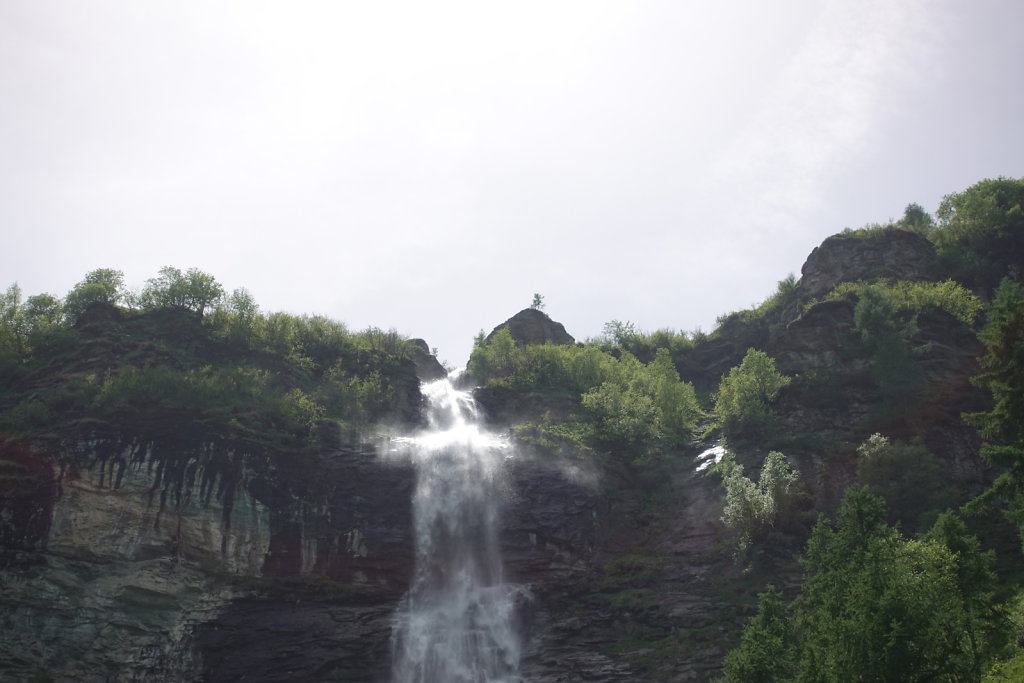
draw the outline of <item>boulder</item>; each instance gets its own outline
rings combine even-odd
[[[409,344],[412,350],[411,356],[416,368],[416,374],[422,382],[427,383],[440,379],[447,376],[447,371],[432,353],[426,341],[419,338],[409,340]]]
[[[836,234],[828,238],[811,252],[802,267],[799,288],[801,298],[807,300],[823,297],[839,283],[876,278],[890,278],[908,280],[932,280],[935,261],[935,250],[931,243],[919,233],[892,228],[875,231],[859,231]]]

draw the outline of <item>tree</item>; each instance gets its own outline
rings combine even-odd
[[[544,308],[544,297],[538,293],[534,293],[532,303],[530,308],[535,310],[542,311]]]
[[[225,294],[222,287],[213,276],[193,268],[184,273],[175,267],[165,266],[159,272],[159,277],[149,279],[139,298],[140,305],[145,309],[166,308],[173,308],[192,311],[202,316],[207,308],[216,303]]]
[[[111,305],[117,305],[125,297],[124,276],[122,271],[108,268],[92,270],[65,297],[63,308],[65,319],[71,323],[75,322],[88,306],[94,303],[105,303]]]
[[[744,469],[729,454],[711,470],[722,475],[725,492],[722,521],[737,534],[738,551],[742,554],[754,542],[762,538],[774,525],[779,516],[790,507],[794,499],[799,473],[792,469],[786,457],[781,453],[772,451],[767,456],[762,467],[759,480],[756,484],[743,474]]]
[[[22,307],[21,290],[17,283],[12,283],[0,297],[0,371],[6,371],[16,366],[19,362],[24,349],[21,308]]]
[[[774,586],[769,585],[766,591],[758,596],[758,612],[744,628],[739,645],[726,655],[723,670],[726,680],[750,683],[764,683],[789,679],[794,675],[796,646],[794,630],[781,594]]]
[[[904,215],[901,220],[896,223],[897,227],[904,229],[926,234],[934,229],[934,222],[930,214],[920,205],[916,203],[910,203],[905,208]]]
[[[774,418],[769,405],[781,389],[792,381],[777,370],[773,359],[764,352],[752,348],[747,351],[740,365],[733,368],[722,378],[715,401],[715,409],[723,426],[727,432],[741,431],[754,433],[767,430]]]
[[[965,419],[976,427],[984,439],[980,453],[985,460],[1008,469],[994,483],[990,493],[985,498],[998,498],[1005,502],[1007,515],[1020,529],[1024,541],[1024,287],[1005,277],[997,289],[989,311],[988,320],[979,337],[987,349],[980,362],[985,372],[974,378],[975,384],[990,391],[993,403],[991,410],[964,415]]]
[[[987,322],[979,337],[987,350],[981,361],[984,372],[974,379],[977,385],[989,390],[993,399],[993,407],[989,411],[974,413],[967,416],[987,440],[982,449],[982,455],[990,461],[1006,467],[1018,468],[1024,476],[1024,388],[1024,287],[1008,278],[1004,278],[991,305]]]
[[[1009,268],[1017,267],[1024,259],[1024,180],[1001,177],[981,181],[961,192],[948,195],[941,202],[937,212],[938,228],[932,234],[940,257],[955,274],[957,279],[973,289],[993,290]]]
[[[795,623],[800,636],[800,680],[924,681],[929,680],[979,680],[985,661],[984,653],[990,651],[990,632],[978,623],[977,613],[995,608],[987,582],[977,580],[978,562],[986,562],[975,546],[960,538],[953,549],[941,539],[957,535],[950,527],[922,540],[907,540],[885,522],[885,504],[862,487],[847,492],[834,523],[822,520],[815,527],[807,548],[805,563],[807,579],[795,603]]]
[[[1006,628],[994,602],[990,555],[980,553],[976,539],[967,535],[961,521],[944,515],[929,534],[920,540],[908,540],[885,522],[885,504],[862,487],[848,491],[833,522],[822,518],[812,532],[803,561],[806,575],[802,590],[790,605],[791,617],[774,590],[761,598],[758,615],[746,626],[739,647],[727,656],[725,672],[730,681],[764,680],[831,681],[948,681],[979,680],[989,661],[1004,643]],[[780,663],[775,673],[769,668],[771,656]]]

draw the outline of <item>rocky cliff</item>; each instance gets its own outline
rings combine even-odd
[[[239,411],[218,423],[185,407],[173,411],[141,410],[111,422],[77,414],[58,430],[0,441],[0,680],[80,681],[382,681],[388,678],[391,622],[412,573],[411,504],[414,471],[387,444],[331,422],[320,423],[312,446],[285,439]],[[522,675],[529,681],[710,680],[767,580],[790,591],[800,577],[793,558],[800,542],[774,535],[767,551],[775,556],[755,576],[734,562],[722,521],[721,491],[715,481],[696,471],[695,454],[709,444],[695,443],[650,471],[567,444],[540,443],[524,431],[509,467],[501,543],[509,580],[526,586],[519,607],[523,640]],[[879,381],[869,354],[851,351],[855,304],[847,299],[820,300],[837,282],[883,276],[923,280],[934,276],[931,247],[916,234],[891,231],[875,235],[830,237],[807,258],[796,299],[764,320],[727,319],[715,336],[699,342],[676,362],[682,377],[709,388],[752,347],[766,349],[793,383],[778,396],[777,407],[786,440],[778,444],[798,465],[816,509],[830,510],[855,476],[854,447],[874,430],[907,440],[919,435],[959,487],[958,501],[977,491],[992,477],[977,457],[977,437],[958,417],[985,401],[971,385],[980,349],[972,328],[937,309],[915,319],[910,362],[919,380],[906,410],[879,413]],[[24,395],[35,395],[72,377],[101,376],[117,363],[180,364],[186,352],[208,366],[221,362],[225,349],[211,345],[193,320],[168,315],[159,337],[147,336],[145,322],[100,306],[83,322],[78,351],[60,356],[25,382]],[[423,341],[410,360],[389,364],[391,422],[409,430],[421,422],[418,383],[444,374]],[[571,399],[555,394],[544,400],[499,385],[478,392],[494,425],[505,427],[571,411]],[[562,325],[529,308],[503,323],[518,344],[574,344]],[[752,461],[770,444],[759,437],[736,443]],[[361,350],[356,365],[370,367],[381,354]]]

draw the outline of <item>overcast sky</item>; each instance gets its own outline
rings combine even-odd
[[[609,319],[632,320],[640,329],[713,329],[717,315],[757,304],[827,236],[843,229],[899,217],[910,201],[934,211],[942,197],[990,176],[1024,177],[1024,2],[1017,0],[831,0],[448,2],[184,2],[0,1],[0,287],[18,281],[26,295],[47,292],[61,296],[93,268],[118,268],[136,288],[165,265],[205,270],[229,289],[247,287],[264,310],[328,315],[358,329],[372,325],[427,339],[451,364],[464,364],[477,330],[489,330],[543,293],[549,313],[579,339],[597,335]]]

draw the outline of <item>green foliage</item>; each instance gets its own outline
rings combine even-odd
[[[603,351],[617,357],[624,353],[629,353],[645,363],[651,362],[659,349],[666,349],[675,365],[679,367],[689,352],[693,349],[694,341],[687,332],[662,329],[649,333],[639,331],[633,323],[613,320],[604,325],[603,334],[592,342]]]
[[[544,302],[544,297],[538,293],[534,293],[532,301],[530,308],[536,310],[542,311],[545,305]]]
[[[906,205],[903,217],[894,225],[899,228],[928,235],[934,230],[935,224],[932,217],[923,207],[916,203]]]
[[[506,328],[497,331],[489,341],[481,341],[474,349],[468,365],[469,372],[487,386],[502,386],[529,393],[558,394],[577,402],[593,429],[587,430],[592,445],[600,450],[622,454],[636,462],[663,455],[672,444],[686,437],[694,428],[701,412],[692,385],[681,382],[667,348],[658,349],[650,363],[645,364],[626,351],[617,357],[593,345],[517,345]]]
[[[652,454],[663,442],[681,439],[693,429],[700,413],[695,393],[691,385],[681,382],[666,349],[659,349],[653,362],[645,365],[630,354],[625,354],[613,365],[608,366],[608,376],[601,384],[581,396],[581,405],[596,418],[598,443],[608,450],[633,451],[641,458]],[[636,447],[647,444],[647,453]]]
[[[880,281],[842,283],[832,290],[827,298],[849,298],[855,300],[854,319],[857,341],[854,349],[872,359],[872,373],[879,387],[881,401],[878,407],[879,414],[893,415],[906,408],[908,398],[919,388],[923,378],[919,368],[912,361],[917,351],[910,342],[918,330],[916,317],[924,311],[938,307],[968,325],[972,325],[983,307],[978,298],[958,283],[951,280],[943,282]]]
[[[245,344],[255,335],[256,327],[260,320],[259,307],[249,291],[240,288],[235,290],[229,295],[223,298],[215,308],[209,322],[216,337],[239,344]]]
[[[392,386],[379,371],[374,370],[365,376],[359,376],[346,369],[343,362],[339,361],[329,369],[325,376],[320,392],[320,396],[329,413],[336,418],[355,426],[364,426],[384,415],[392,404],[395,395]]]
[[[991,461],[1010,467],[1020,467],[1024,449],[1024,287],[1008,278],[1001,283],[991,306],[987,323],[979,337],[987,349],[980,361],[985,371],[975,379],[976,384],[991,391],[994,407],[989,411],[971,414],[968,418],[988,441],[982,451],[982,455]]]
[[[795,652],[797,644],[792,622],[787,613],[788,609],[779,591],[769,584],[767,591],[758,596],[758,613],[745,625],[739,646],[730,651],[725,658],[723,670],[726,680],[747,683],[767,683],[773,681],[791,680],[796,672]]]
[[[1013,633],[1017,634],[1017,643],[1012,643],[1017,647],[1007,648],[982,679],[983,683],[1017,683],[1024,680],[1024,650],[1019,647],[1020,638],[1024,631],[1024,593],[1019,593],[1008,602],[1006,614]]]
[[[715,399],[715,411],[726,434],[762,434],[773,428],[775,418],[770,404],[781,389],[792,381],[777,370],[773,359],[764,352],[751,348],[746,353],[740,365],[733,368],[722,378]]]
[[[62,306],[57,298],[46,293],[32,296],[23,302],[20,288],[15,282],[0,297],[0,377],[12,377],[20,371],[25,362],[42,355],[48,350],[57,350],[75,334],[64,325]]]
[[[838,285],[827,295],[825,299],[852,298],[859,300],[867,296],[884,303],[890,321],[900,314],[914,315],[930,308],[940,308],[968,325],[973,325],[983,308],[981,301],[962,285],[952,280],[937,282],[897,280],[898,281],[854,282],[845,282]]]
[[[67,295],[64,307],[57,298],[43,293],[23,302],[16,284],[0,295],[0,376],[6,383],[0,394],[0,426],[20,435],[49,433],[84,420],[94,424],[139,424],[169,419],[228,438],[290,448],[309,443],[320,420],[331,419],[359,430],[388,416],[405,400],[397,382],[408,383],[409,347],[398,333],[374,328],[352,333],[343,324],[319,316],[263,315],[250,293],[239,288],[226,297],[213,277],[194,269],[184,272],[167,266],[132,302],[144,309],[92,331],[103,336],[99,355],[75,361],[77,335],[71,325],[93,301],[115,305],[125,298],[122,273],[109,269],[94,270]],[[19,384],[36,369],[49,366],[59,373],[65,354],[71,364],[58,381],[27,390]],[[155,315],[166,308],[209,314],[184,333],[181,318]]]
[[[987,349],[980,362],[985,371],[974,379],[974,383],[990,392],[993,404],[991,410],[964,415],[967,421],[977,427],[985,441],[980,449],[983,459],[1007,469],[996,481],[988,498],[997,498],[1003,502],[1006,515],[1018,526],[1024,541],[1024,287],[1006,277],[996,291],[986,325],[978,336]]]
[[[120,270],[110,269],[98,269],[92,271],[67,294],[64,300],[63,310],[68,323],[74,323],[84,310],[93,303],[105,303],[111,305],[117,305],[123,300],[126,294],[124,283],[124,275]]]
[[[1024,258],[1024,179],[999,178],[981,181],[961,192],[948,195],[942,201],[937,212],[938,226],[931,234],[944,265],[957,279],[971,287],[990,290],[995,288],[1010,266],[1021,263]]]
[[[737,535],[737,544],[740,554],[744,553],[752,543],[762,540],[782,513],[788,510],[794,502],[799,474],[791,468],[787,459],[783,454],[773,451],[766,457],[757,483],[743,475],[743,467],[728,454],[710,470],[722,475],[725,492],[722,521]]]
[[[858,447],[857,474],[858,481],[884,500],[888,508],[890,522],[902,521],[912,529],[931,523],[938,512],[947,506],[954,495],[948,485],[948,480],[938,459],[919,441],[908,443],[893,442],[876,432]]]
[[[0,376],[14,372],[20,364],[21,356],[24,350],[24,336],[22,327],[21,308],[21,288],[14,282],[0,297]]]
[[[813,529],[804,560],[806,580],[788,615],[777,593],[771,592],[762,600],[759,614],[747,626],[738,648],[727,657],[727,680],[870,681],[978,680],[1005,641],[1006,625],[992,598],[991,557],[981,553],[961,522],[952,516],[943,516],[929,535],[919,540],[908,540],[886,523],[884,503],[862,488],[849,490],[833,523],[823,519]],[[780,666],[774,673],[766,665],[766,653],[774,651]]]
[[[149,279],[146,286],[137,299],[137,304],[145,310],[160,308],[172,308],[192,311],[202,316],[206,310],[218,302],[224,294],[223,288],[213,276],[193,268],[183,273],[180,269],[170,266],[166,266],[160,269],[158,277]]]

